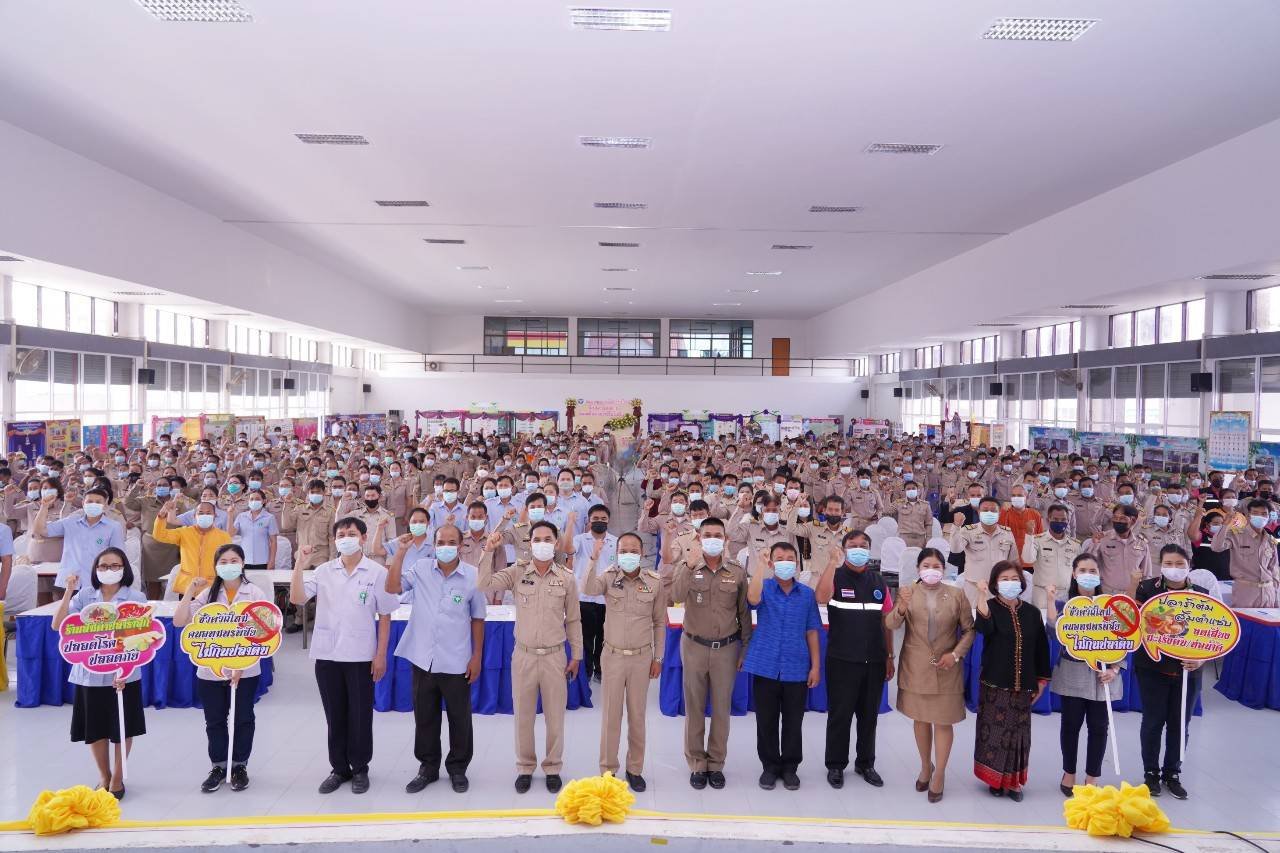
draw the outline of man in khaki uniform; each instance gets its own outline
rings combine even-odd
[[[782,542],[796,548],[795,536],[782,519],[782,512],[778,499],[771,494],[762,499],[760,517],[756,519],[744,512],[728,527],[729,545],[734,557],[744,547],[748,549],[749,556],[746,568],[749,574],[761,569],[767,562],[767,556],[773,544]]]
[[[1095,533],[1083,546],[1082,551],[1094,555],[1098,560],[1101,579],[1100,594],[1127,594],[1134,585],[1134,578],[1141,580],[1150,574],[1150,553],[1145,539],[1134,532],[1138,523],[1138,511],[1134,506],[1118,505],[1112,512],[1112,529],[1105,533]]]
[[[1069,523],[1069,514],[1065,505],[1053,504],[1047,511],[1048,531],[1038,534],[1031,533],[1025,537],[1021,555],[1024,563],[1032,566],[1033,578],[1033,603],[1038,608],[1048,607],[1047,588],[1052,587],[1064,592],[1070,583],[1073,561],[1082,548],[1080,541],[1068,535]]]
[[[723,768],[726,759],[733,688],[753,628],[747,605],[747,578],[744,569],[723,555],[726,544],[724,523],[718,519],[706,519],[699,528],[699,544],[676,569],[673,588],[675,599],[685,602],[681,648],[685,711],[685,757],[691,772],[690,784],[696,790],[725,787]],[[709,739],[705,739],[708,690],[711,695],[711,726]]]
[[[883,510],[883,504],[878,491],[873,487],[872,473],[868,468],[858,470],[856,482],[844,497],[851,516],[851,525],[853,529],[863,529],[878,520]]]
[[[311,480],[308,484],[307,502],[286,502],[280,526],[284,533],[296,533],[296,543],[299,551],[310,549],[302,567],[310,569],[334,559],[331,549],[330,531],[335,519],[337,500],[325,497],[325,484],[319,480]]]
[[[998,524],[1000,504],[995,498],[987,497],[980,500],[978,510],[979,524],[963,525],[964,514],[956,511],[950,541],[951,554],[962,552],[965,556],[963,576],[965,594],[971,605],[975,606],[987,590],[992,567],[1004,559],[1021,568],[1021,561],[1012,531]]]
[[[344,515],[361,519],[365,523],[368,530],[368,546],[367,554],[372,552],[375,547],[388,540],[397,538],[398,534],[395,517],[382,505],[382,492],[380,486],[371,484],[363,488],[363,503],[355,505]],[[377,562],[385,564],[385,557],[369,557]]]
[[[809,540],[810,554],[806,561],[806,570],[796,576],[800,581],[814,590],[828,562],[831,554],[843,552],[842,538],[848,529],[844,519],[844,500],[835,494],[829,496],[821,503],[822,520],[815,519],[808,523],[794,523],[794,536]]]
[[[623,708],[625,704],[627,718],[626,780],[635,792],[644,792],[647,786],[642,775],[646,740],[645,718],[650,681],[660,675],[665,643],[665,598],[657,572],[639,569],[642,556],[642,541],[636,533],[625,533],[617,541],[617,565],[598,575],[598,562],[605,542],[596,540],[583,592],[587,595],[603,595],[605,599],[604,648],[601,658],[602,678],[602,714],[600,756],[600,773],[618,771]]]
[[[534,732],[539,695],[542,700],[547,751],[542,763],[547,791],[557,793],[562,785],[563,734],[568,679],[576,678],[582,657],[583,644],[578,593],[573,571],[555,562],[558,531],[549,521],[533,522],[530,534],[531,561],[518,561],[502,571],[492,572],[492,559],[483,562],[477,587],[485,593],[512,591],[516,611],[515,644],[512,660],[512,691],[515,717],[516,791],[523,794],[531,788],[533,770],[537,767]],[[493,552],[503,544],[503,537],[496,533],[490,536],[486,549]],[[571,650],[567,661],[564,647],[566,640]]]
[[[672,595],[672,586],[675,567],[685,561],[690,553],[697,545],[700,525],[711,516],[708,504],[703,500],[691,501],[688,510],[689,524],[676,531],[675,535],[663,535],[659,565],[656,570],[661,580],[665,602],[668,606],[674,603]]]
[[[885,509],[884,515],[896,519],[898,527],[898,536],[910,547],[923,548],[932,533],[933,517],[929,504],[920,498],[920,487],[912,480],[905,483],[904,498],[895,501]]]

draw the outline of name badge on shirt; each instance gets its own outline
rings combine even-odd
[[[367,603],[368,595],[368,589],[364,589],[359,593],[358,598],[359,602],[363,605]]]
[[[856,598],[856,590],[850,588],[840,589],[842,599],[843,598]]]
[[[564,586],[565,585],[563,580],[555,579],[551,579],[548,583],[549,586],[556,587]]]
[[[459,593],[454,592],[452,596],[452,600],[454,604],[461,604],[463,601],[463,596]]]
[[[535,582],[531,579],[525,578],[520,582],[524,585],[535,585]]]

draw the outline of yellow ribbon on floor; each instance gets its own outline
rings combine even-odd
[[[621,823],[634,805],[635,797],[627,783],[608,773],[599,776],[589,777],[570,781],[559,794],[555,804],[556,812],[570,824],[582,823],[598,827],[602,822]]]
[[[1073,788],[1073,796],[1064,803],[1064,816],[1069,827],[1086,830],[1089,835],[1130,837],[1134,831],[1157,833],[1168,831],[1171,825],[1169,819],[1153,800],[1146,785],[1132,786],[1123,781],[1119,790],[1112,786],[1078,785]]]
[[[110,826],[118,822],[121,814],[119,803],[109,791],[102,789],[95,790],[83,785],[57,791],[44,791],[39,794],[28,815],[26,825],[37,835],[61,834],[73,829],[79,829]]]

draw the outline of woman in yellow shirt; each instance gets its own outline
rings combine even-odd
[[[211,582],[215,574],[215,554],[220,547],[231,542],[230,533],[215,526],[215,506],[207,501],[197,505],[195,512],[195,526],[168,526],[177,524],[177,502],[171,499],[157,515],[153,527],[152,536],[156,541],[179,546],[180,555],[179,573],[171,588],[178,594],[184,593],[193,578],[202,577]]]

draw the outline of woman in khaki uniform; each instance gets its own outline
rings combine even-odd
[[[928,791],[929,802],[936,803],[942,799],[946,768],[954,738],[953,725],[965,719],[962,660],[974,641],[974,622],[972,612],[963,591],[942,583],[945,557],[936,548],[924,548],[917,557],[919,582],[901,589],[894,609],[885,616],[885,626],[892,630],[905,623],[905,632],[898,665],[897,708],[914,721],[914,734],[921,761],[921,772],[914,785],[918,792]]]
[[[34,519],[41,507],[41,499],[20,504],[20,509],[25,509],[27,516],[27,528],[29,535],[27,558],[31,564],[52,563],[62,563],[63,538],[47,538],[37,537],[34,533]],[[44,478],[40,483],[42,497],[51,493],[57,496],[49,507],[47,518],[52,520],[64,518],[74,513],[76,508],[65,502],[60,480],[53,478]]]

